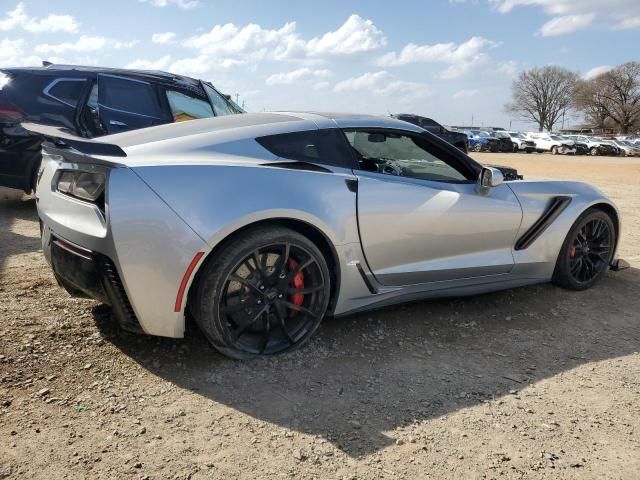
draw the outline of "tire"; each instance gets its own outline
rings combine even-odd
[[[590,155],[595,156],[599,155],[598,154],[598,149],[596,147],[592,147],[589,151]]]
[[[304,236],[290,229],[276,226],[253,228],[242,233],[226,244],[204,265],[190,303],[190,308],[200,329],[215,348],[223,354],[234,359],[246,359],[292,351],[306,343],[319,326],[326,312],[330,295],[330,275],[326,260],[316,245]]]
[[[551,152],[553,155],[557,155],[558,153],[558,147],[556,146],[552,146],[551,151]]]
[[[478,143],[476,143],[473,148],[473,151],[476,152],[481,152],[482,150],[482,144]]]
[[[518,145],[514,143],[513,146],[513,153],[518,153],[519,149]]]
[[[557,285],[570,290],[585,290],[596,284],[605,274],[612,260],[617,239],[613,221],[607,213],[597,209],[590,209],[583,213],[572,226],[561,248],[556,264],[552,281]]]

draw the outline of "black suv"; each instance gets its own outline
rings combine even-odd
[[[420,127],[432,133],[458,148],[467,154],[468,151],[468,139],[466,134],[450,130],[447,129],[437,122],[429,118],[413,114],[398,114],[391,116],[397,119],[411,123]]]
[[[243,113],[242,109],[207,82],[191,78],[158,71],[144,71],[46,64],[42,67],[30,68],[0,68],[0,185],[30,192],[35,186],[34,180],[39,166],[42,137],[21,127],[20,122],[26,121],[60,127],[75,135],[89,138],[173,122],[223,115]]]

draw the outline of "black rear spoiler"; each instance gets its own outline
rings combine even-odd
[[[70,133],[61,128],[33,123],[21,123],[22,127],[29,131],[43,136],[46,142],[50,143],[58,149],[71,148],[83,154],[94,156],[127,157],[127,156],[120,146],[114,144],[110,144],[77,136]]]

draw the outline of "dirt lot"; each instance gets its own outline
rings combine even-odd
[[[413,304],[324,323],[317,337],[301,352],[254,362],[234,362],[215,353],[192,331],[183,342],[124,334],[113,326],[108,309],[89,301],[72,299],[58,288],[39,250],[38,226],[33,200],[10,198],[0,190],[0,478],[152,478],[329,478],[333,479],[406,478],[640,478],[640,159],[477,154],[482,162],[514,165],[527,176],[574,178],[595,183],[618,203],[625,219],[621,253],[634,268],[607,276],[595,290],[573,294],[546,284],[471,298]]]

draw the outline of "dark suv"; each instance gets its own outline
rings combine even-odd
[[[392,116],[397,119],[411,123],[420,127],[432,133],[458,148],[467,154],[468,151],[468,139],[466,134],[459,132],[448,130],[440,124],[432,119],[414,114],[398,114]]]
[[[0,185],[20,189],[28,192],[32,191],[40,160],[40,145],[43,137],[21,128],[20,122],[26,121],[60,127],[75,135],[89,138],[173,122],[223,115],[243,113],[242,109],[207,82],[191,78],[158,71],[142,71],[47,64],[40,68],[0,68]]]

